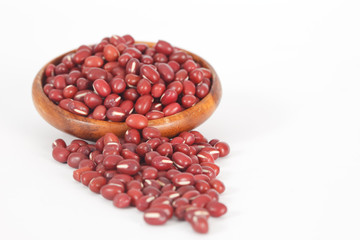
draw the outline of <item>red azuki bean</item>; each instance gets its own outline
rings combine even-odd
[[[93,92],[89,93],[84,97],[84,101],[87,106],[92,109],[102,104],[103,101],[101,97],[95,93],[91,93]]]
[[[120,105],[121,100],[121,96],[120,96],[117,94],[112,94],[108,95],[104,100],[104,103],[103,103],[106,108],[117,107]]]
[[[162,144],[162,140],[161,142],[160,138],[151,138],[153,139],[149,139],[147,142],[151,147],[152,149],[156,149],[158,146]],[[156,153],[159,155],[160,155],[157,151]]]
[[[196,91],[196,88],[193,82],[187,80],[183,82],[183,94],[186,95],[195,95]]]
[[[133,110],[134,104],[133,102],[129,100],[124,100],[126,101],[122,101],[120,104],[120,108],[122,108],[125,112],[127,114],[131,114]]]
[[[83,172],[80,177],[81,181],[81,183],[85,185],[86,186],[88,186],[91,180],[96,177],[101,176],[101,174],[95,171],[85,171],[87,172]]]
[[[59,102],[59,106],[63,109],[68,110],[66,111],[70,111],[69,108],[69,103],[74,100],[70,99],[64,99]]]
[[[209,183],[203,180],[197,180],[195,184],[195,188],[201,193],[206,193],[210,188],[210,187]]]
[[[172,202],[172,205],[175,209],[181,206],[189,204],[189,200],[185,198],[181,197],[180,197],[176,199]]]
[[[66,148],[66,144],[64,140],[62,139],[56,139],[52,144],[52,149],[56,148],[54,147],[59,147]]]
[[[172,145],[168,142],[165,142],[163,143],[156,148],[156,151],[161,154],[159,155],[166,156],[171,156],[173,153],[173,149]]]
[[[104,68],[105,71],[110,72],[115,68],[120,66],[121,65],[117,62],[109,62],[105,64],[103,68]]]
[[[160,83],[156,84],[154,84],[151,90],[151,95],[156,98],[157,98],[161,97],[164,92],[166,88],[166,86],[164,84]]]
[[[105,177],[101,176],[99,176],[94,178],[90,181],[89,185],[89,189],[93,192],[96,193],[100,193],[100,191],[101,187],[105,185],[107,181]]]
[[[115,183],[109,183],[101,187],[100,192],[103,197],[109,200],[113,200],[116,195],[120,193],[124,193],[125,189],[124,184],[123,186],[122,182],[119,182]]]
[[[180,95],[182,93],[183,89],[183,83],[179,81],[174,81],[170,83],[167,87],[167,89],[171,89],[175,90],[178,95]]]
[[[160,225],[165,224],[168,219],[166,214],[164,210],[163,209],[155,208],[151,208],[147,210],[146,210],[144,214],[144,218],[145,222],[151,225]]]
[[[113,93],[119,94],[125,91],[126,88],[126,84],[124,79],[118,77],[114,77],[110,83],[111,88]]]
[[[79,115],[86,116],[89,114],[89,108],[83,103],[79,101],[73,100],[75,101],[71,101],[68,106],[70,111]]]
[[[200,98],[201,99],[205,97],[209,92],[209,87],[208,85],[204,83],[201,83],[197,85],[196,90],[196,96]]]
[[[133,114],[126,118],[126,123],[129,127],[137,129],[142,129],[146,127],[147,127],[148,123],[148,119],[144,116],[139,114]]]
[[[183,194],[182,193],[182,197],[186,198],[190,200],[191,200],[200,195],[200,192],[196,190],[190,190],[188,191]],[[193,187],[192,185],[191,187]]]
[[[127,47],[122,53],[122,54],[127,53],[128,53],[134,58],[140,59],[138,58],[140,58],[142,54],[141,53],[137,48],[133,47]]]
[[[150,145],[151,144],[145,143],[147,142],[143,142],[139,144],[136,149],[136,153],[141,157],[144,157],[146,153],[152,151],[152,149]]]
[[[192,71],[191,71],[189,75],[190,80],[194,83],[196,84],[200,83],[203,79],[204,77],[203,73],[200,69],[196,69]]]
[[[74,100],[82,102],[84,102],[84,99],[87,94],[93,92],[90,90],[81,90],[77,92],[74,97]]]
[[[145,211],[149,207],[151,202],[155,199],[155,197],[150,195],[145,195],[141,197],[137,200],[136,204],[136,208],[141,211]]]
[[[154,99],[153,98],[151,95],[141,95],[137,100],[134,106],[135,106],[135,110],[137,113],[145,115],[149,110],[150,112],[151,105]]]
[[[74,171],[73,173],[73,177],[76,181],[81,182],[81,174],[88,171],[90,171],[93,169],[86,167],[82,168],[80,168]]]
[[[134,153],[136,151],[137,145],[138,144],[126,142],[125,139],[121,139],[125,142],[122,143],[122,147],[123,149],[127,149]]]
[[[204,77],[210,79],[212,76],[212,74],[210,70],[206,68],[202,68],[204,67],[200,68],[200,69],[203,73]]]
[[[217,201],[212,200],[206,204],[206,208],[209,212],[212,217],[219,217],[223,215],[227,212],[227,207],[223,204]]]
[[[218,201],[219,197],[219,193],[214,189],[210,189],[205,193],[208,194],[211,198],[213,200]]]
[[[139,164],[136,160],[130,159],[126,159],[122,161],[116,166],[118,172],[121,173],[132,175],[136,174],[140,169],[140,165]]]
[[[180,64],[178,62],[171,60],[173,61],[169,61],[168,64],[173,70],[175,74],[178,70],[179,71],[180,68]]]
[[[193,95],[184,95],[181,99],[181,103],[183,107],[188,108],[189,108],[193,106],[197,103],[198,99],[198,98]]]
[[[129,60],[126,65],[125,70],[127,74],[138,74],[139,72],[140,65],[140,61],[138,59],[134,58],[133,58]]]
[[[68,70],[67,66],[63,63],[58,64],[55,68],[55,73],[56,75],[68,73]]]
[[[67,163],[70,167],[74,168],[78,168],[79,166],[80,161],[87,158],[88,157],[84,154],[79,152],[73,152],[75,153],[70,153],[67,159]]]
[[[54,148],[52,152],[52,155],[55,160],[59,162],[64,163],[66,162],[68,157],[70,153],[70,151],[69,151],[65,148],[61,146],[58,146]]]
[[[128,61],[133,58],[131,54],[129,53],[122,53],[120,57],[119,56],[118,61],[120,65],[120,66],[125,67]]]
[[[205,207],[207,203],[208,203],[212,200],[210,196],[206,194],[202,194],[196,197],[191,201],[191,205],[196,207],[203,208]]]
[[[136,189],[131,189],[127,191],[127,193],[131,198],[131,205],[136,206],[136,203],[141,196],[143,196],[143,194],[140,190]]]
[[[104,63],[101,57],[95,56],[90,56],[86,58],[84,62],[84,66],[89,67],[101,67]]]
[[[73,98],[77,92],[78,90],[78,88],[73,85],[70,85],[66,86],[63,90],[63,96],[66,98]]]
[[[80,50],[79,50],[75,53],[73,57],[73,61],[78,64],[79,64],[83,63],[86,58],[90,56],[91,56],[91,50],[86,49],[82,49]]]
[[[190,59],[188,60],[183,64],[183,68],[188,72],[190,72],[195,69],[197,68],[197,66],[195,62],[193,61],[195,60]]]
[[[127,86],[132,88],[136,87],[138,83],[141,79],[141,77],[137,75],[132,73],[128,73],[125,77],[125,81],[127,85]]]
[[[140,79],[137,84],[137,92],[141,95],[143,95],[150,94],[152,87],[150,81],[144,78],[142,79]]]
[[[207,175],[210,179],[214,179],[216,177],[216,173],[215,173],[214,169],[208,166],[202,166],[202,174],[203,174]]]
[[[213,163],[214,163],[214,159],[212,155],[213,154],[208,153],[210,152],[204,151],[201,150],[197,155],[198,158],[200,163],[208,162]]]
[[[155,151],[151,151],[147,153],[146,153],[144,158],[145,162],[147,165],[151,165],[151,163],[154,157],[155,158],[156,156],[160,156],[161,155],[157,152]],[[151,146],[150,143],[149,145]]]
[[[105,106],[101,105],[98,106],[94,109],[92,115],[93,113],[93,118],[97,120],[104,120],[106,117],[106,110],[107,110]]]
[[[86,167],[92,170],[94,169],[96,165],[95,164],[92,160],[88,159],[84,159],[80,161],[79,164],[78,168],[81,169],[79,168],[84,168]]]
[[[147,116],[148,120],[152,120],[157,119],[164,117],[164,113],[156,110],[151,110],[153,111],[148,111],[150,112],[146,113],[146,118]]]
[[[139,96],[138,92],[135,90],[137,89],[131,88],[130,89],[126,89],[123,94],[124,99],[127,100],[131,100],[129,101],[135,102]]]
[[[157,128],[153,127],[145,127],[144,129],[143,127],[142,133],[142,137],[145,139],[159,138],[161,137],[161,133]]]
[[[136,48],[141,52],[144,53],[145,51],[148,47],[148,45],[144,43],[135,43],[134,46]]]
[[[160,100],[163,105],[168,105],[172,103],[176,102],[176,101],[178,97],[178,95],[176,91],[172,89],[167,89],[161,97],[161,99]]]
[[[82,78],[78,78],[76,82],[76,87],[80,90],[86,90],[91,88],[91,83],[90,81],[86,79],[81,77]]]
[[[64,100],[63,93],[62,95],[63,91],[59,89],[54,89],[50,90],[50,91],[48,95],[49,99],[55,102],[60,102],[63,98]]]
[[[180,169],[185,169],[190,166],[192,162],[191,158],[187,155],[181,152],[176,152],[172,154],[172,159],[174,162],[175,166],[176,166]]]
[[[218,173],[219,175],[220,170],[219,166],[218,166],[214,163],[208,162],[205,162],[201,163],[201,166],[206,166],[211,167],[214,171],[217,177]]]
[[[156,169],[160,171],[165,170],[169,170],[173,165],[173,161],[169,158],[165,156],[155,156],[151,161],[151,165],[156,168]]]
[[[46,84],[45,84],[43,89],[45,94],[48,95],[49,95],[49,92],[54,89],[54,88],[53,84],[48,83]]]
[[[142,77],[147,79],[153,83],[155,83],[159,81],[160,77],[159,73],[153,68],[149,65],[145,65],[145,64],[140,67],[140,74]]]
[[[166,106],[163,110],[165,116],[168,116],[173,115],[183,110],[182,109],[182,108],[180,104],[176,102],[172,103]]]
[[[168,178],[170,180],[176,175],[182,172],[178,171],[180,170],[175,169],[171,169],[167,171],[166,174],[166,178]]]
[[[138,145],[140,143],[141,139],[141,137],[139,131],[136,129],[128,129],[125,133],[124,137],[125,141],[125,142],[130,143],[134,143]]]
[[[159,63],[157,66],[158,71],[162,79],[166,82],[172,82],[170,81],[174,80],[175,74],[173,70],[168,64],[164,63]]]
[[[79,149],[80,145],[78,143],[74,142],[70,144],[69,144],[66,149],[71,152],[75,152]]]
[[[214,146],[219,152],[220,153],[220,157],[224,157],[228,155],[230,151],[230,148],[228,144],[224,142],[217,142]]]
[[[160,53],[162,53],[166,55],[170,55],[173,51],[173,48],[170,43],[167,42],[162,40],[160,40],[156,43],[155,48],[155,50]]]
[[[176,72],[175,77],[175,81],[177,81],[184,82],[188,80],[189,76],[188,77],[188,72],[186,70],[182,69],[180,69],[180,70]]]
[[[54,76],[55,72],[55,66],[54,64],[50,64],[46,67],[45,74],[47,77]]]
[[[216,190],[217,192],[221,194],[222,193],[225,191],[225,186],[220,180],[216,179],[211,179],[213,180],[209,180],[211,181],[209,182],[212,188]]]
[[[139,155],[138,155],[130,150],[128,149],[123,149],[121,152],[121,156],[122,156],[126,159],[134,159],[139,162],[140,160],[140,159]]]
[[[145,64],[152,64],[154,61],[152,57],[153,56],[148,55],[144,54],[146,55],[142,55],[141,58],[141,62]]]
[[[107,73],[104,69],[96,67],[93,67],[89,69],[89,71],[86,76],[88,80],[93,81],[98,80],[96,79],[101,79],[106,80],[107,78]]]
[[[112,121],[116,122],[120,122],[124,121],[126,117],[126,113],[121,106],[119,107],[113,107],[107,110],[106,115],[107,118]]]
[[[192,227],[196,232],[201,233],[207,233],[208,231],[208,222],[206,218],[207,217],[198,216],[194,216],[190,221]]]
[[[131,198],[128,194],[124,193],[118,193],[118,195],[117,193],[113,199],[113,205],[119,208],[125,208],[130,206]]]
[[[176,51],[178,52],[174,52],[170,55],[169,60],[175,61],[179,63],[180,64],[184,63],[187,59],[187,55],[186,53],[181,51]]]
[[[54,77],[54,82],[53,84],[56,89],[64,89],[66,87],[66,83],[65,76],[63,75],[58,75]]]
[[[105,59],[110,62],[115,61],[117,60],[119,56],[119,52],[117,48],[113,45],[111,44],[109,44],[105,46],[103,52]]]
[[[181,173],[176,175],[172,178],[172,182],[173,182],[175,186],[180,187],[180,186],[193,185],[194,183],[194,176],[192,174],[188,173]]]
[[[93,86],[94,90],[101,96],[104,97],[108,96],[111,92],[111,88],[107,82],[105,80],[101,79],[98,79],[94,81]]]
[[[146,179],[156,179],[158,175],[158,170],[156,168],[152,167],[147,167],[149,168],[144,169],[142,173],[143,173],[143,178]]]
[[[157,53],[153,56],[153,60],[157,63],[164,63],[168,62],[168,58],[165,54],[161,53]]]
[[[127,183],[126,188],[127,186],[127,190],[133,189],[142,190],[143,186],[142,182],[141,182],[137,180],[131,180],[131,181]]]
[[[144,181],[144,185],[145,187],[150,186],[152,186],[158,189],[159,191],[161,188],[161,186],[159,182],[155,180],[151,179],[145,179]]]
[[[186,170],[186,172],[192,173],[194,175],[201,174],[202,172],[202,168],[200,164],[191,164]]]
[[[117,155],[109,155],[104,158],[103,163],[104,167],[108,170],[116,169],[118,163],[124,159],[121,156]]]

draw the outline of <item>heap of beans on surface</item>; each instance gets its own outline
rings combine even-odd
[[[82,45],[75,52],[64,56],[58,65],[50,64],[46,67],[45,73],[46,77],[43,89],[48,98],[69,112],[94,119],[118,122],[123,122],[129,114],[136,113],[146,116],[149,120],[161,118],[175,114],[194,105],[209,93],[212,75],[210,70],[201,66],[192,56],[160,39],[153,48],[144,43],[136,43],[131,35],[115,36],[104,38],[100,43],[90,46]]]
[[[105,198],[111,200],[116,207],[123,208],[134,206],[144,213],[144,220],[150,225],[161,225],[174,216],[180,220],[185,220],[190,223],[195,231],[201,233],[208,233],[208,217],[219,217],[226,213],[227,209],[225,205],[219,201],[219,194],[224,193],[225,185],[215,177],[219,174],[220,168],[214,163],[218,158],[228,155],[230,150],[227,143],[214,139],[209,141],[198,131],[183,132],[177,136],[171,139],[162,136],[157,128],[147,126],[148,120],[144,115],[132,114],[125,120],[129,128],[122,139],[112,133],[108,133],[99,139],[94,145],[79,139],[74,140],[68,145],[61,139],[54,140],[52,154],[54,159],[77,169],[73,173],[74,179],[89,187],[92,192],[101,194]]]

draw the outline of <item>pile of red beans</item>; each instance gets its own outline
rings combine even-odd
[[[148,120],[144,115],[132,114],[125,120],[129,127],[122,139],[111,133],[107,133],[93,144],[89,144],[81,139],[74,140],[68,145],[61,139],[57,139],[53,144],[53,158],[58,161],[77,169],[73,173],[74,179],[89,187],[92,192],[99,193],[105,198],[113,201],[114,206],[121,208],[134,206],[139,210],[144,212],[144,219],[148,224],[159,225],[166,223],[173,215],[180,220],[187,220],[196,232],[203,233],[208,232],[208,217],[219,217],[226,213],[227,207],[219,201],[219,194],[223,193],[225,189],[224,184],[216,178],[220,170],[215,162],[218,158],[228,155],[230,150],[227,143],[214,139],[209,141],[198,131],[183,132],[177,136],[171,139],[162,136],[157,128],[147,126]]]
[[[119,36],[115,35],[109,38],[104,38],[100,43],[90,46],[82,45],[75,52],[65,55],[58,65],[50,64],[45,69],[46,80],[43,89],[48,98],[69,112],[94,119],[118,122],[123,122],[129,114],[135,113],[144,115],[150,120],[172,115],[191,107],[208,94],[211,84],[212,75],[210,70],[201,66],[192,56],[160,39],[153,48],[144,43],[136,43],[131,35]]]

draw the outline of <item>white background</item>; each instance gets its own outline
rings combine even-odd
[[[38,70],[47,62],[56,56],[80,45],[96,43],[106,36],[132,34],[136,40],[156,41],[162,39],[198,54],[208,60],[218,72],[223,88],[223,95],[220,106],[209,120],[199,127],[206,137],[226,140],[233,150],[228,157],[217,162],[221,168],[220,178],[228,187],[220,199],[228,206],[228,214],[218,219],[211,218],[207,239],[274,239],[278,240],[317,239],[360,239],[360,93],[360,18],[358,1],[284,1],[144,1],[5,1],[0,2],[0,135],[1,150],[0,167],[0,239],[156,239],[198,239],[205,236],[194,233],[189,224],[172,220],[162,227],[149,226],[143,221],[141,213],[135,209],[120,210],[113,207],[112,203],[93,193],[72,179],[72,169],[53,160],[51,156],[51,142],[59,137],[70,141],[74,138],[55,129],[42,119],[33,106],[31,95],[31,84]]]

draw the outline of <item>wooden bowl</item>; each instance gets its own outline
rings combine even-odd
[[[58,64],[65,55],[76,51],[74,50],[57,57],[48,63],[39,71],[34,80],[32,88],[32,96],[35,107],[42,117],[49,123],[56,128],[79,138],[95,141],[108,132],[112,132],[117,135],[122,137],[128,128],[124,122],[112,122],[92,119],[71,113],[61,108],[50,100],[43,91],[43,87],[45,80],[45,70],[47,65],[51,63]],[[222,93],[220,81],[213,67],[206,61],[202,58],[188,51],[184,50],[203,66],[211,70],[212,74],[212,84],[208,95],[192,107],[173,115],[159,119],[153,120],[149,120],[149,125],[158,128],[161,132],[163,136],[172,137],[183,131],[188,131],[198,126],[208,119],[215,110],[221,98]],[[143,42],[153,47],[156,43]]]

